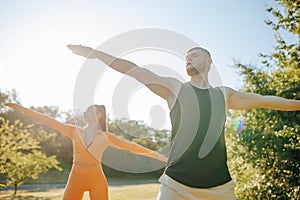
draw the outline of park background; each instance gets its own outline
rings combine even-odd
[[[77,75],[85,59],[72,55],[65,46],[70,43],[86,45],[95,47],[114,36],[124,32],[142,28],[157,28],[171,30],[190,37],[212,53],[214,62],[224,85],[240,90],[268,95],[275,95],[300,100],[299,64],[300,10],[299,1],[274,0],[270,1],[215,1],[154,1],[150,2],[142,1],[65,1],[58,3],[47,1],[0,2],[1,45],[0,52],[1,123],[0,160],[1,183],[5,186],[14,186],[25,183],[65,183],[72,158],[71,142],[66,138],[20,114],[4,107],[3,103],[13,101],[47,114],[63,122],[83,124],[80,114],[74,116],[72,111],[73,93]],[[229,161],[229,167],[233,177],[237,184],[236,192],[239,199],[297,199],[299,194],[299,112],[283,112],[260,109],[243,112],[229,112],[226,127]],[[155,150],[159,150],[168,144],[170,137],[170,127],[167,108],[162,100],[148,94],[146,88],[141,88],[132,98],[129,106],[135,105],[129,112],[129,119],[117,118],[112,111],[112,76],[117,82],[122,76],[112,71],[107,71],[104,82],[95,93],[95,103],[107,105],[109,117],[109,130],[117,135]],[[184,74],[184,60],[166,61],[167,55],[161,55],[155,60],[156,53],[147,52],[125,57],[141,65],[156,64],[172,65],[178,73]],[[141,174],[124,173],[105,166],[105,172],[110,180],[157,180],[163,169]],[[151,123],[152,117],[163,115],[164,123],[157,125]],[[158,105],[160,109],[155,115],[148,114]],[[148,101],[146,104],[139,103],[141,98]]]

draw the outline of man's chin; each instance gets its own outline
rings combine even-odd
[[[192,76],[199,74],[199,72],[195,67],[189,66],[186,68],[187,75]]]

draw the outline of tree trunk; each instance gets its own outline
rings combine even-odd
[[[13,195],[15,196],[17,192],[17,187],[18,187],[16,183],[14,186],[14,194]]]

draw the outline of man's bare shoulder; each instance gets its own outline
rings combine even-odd
[[[236,91],[235,90],[228,86],[219,86],[221,87],[217,87],[223,92],[224,96],[228,97],[228,94],[229,96],[232,92]]]

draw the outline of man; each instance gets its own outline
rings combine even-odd
[[[74,53],[91,59],[95,58],[100,60],[113,69],[121,73],[131,76],[146,86],[154,93],[166,100],[169,108],[172,126],[172,137],[171,150],[167,166],[164,173],[160,178],[161,186],[157,200],[206,199],[235,199],[234,190],[235,184],[231,178],[228,170],[225,140],[224,135],[224,127],[227,109],[234,109],[241,110],[257,108],[265,108],[288,111],[295,110],[300,110],[300,101],[287,99],[274,96],[264,96],[257,94],[236,91],[228,87],[222,87],[212,88],[208,81],[208,75],[212,62],[211,55],[206,49],[199,47],[192,48],[187,52],[186,63],[186,68],[187,74],[191,77],[189,82],[183,83],[176,79],[168,77],[162,77],[157,75],[146,69],[139,67],[135,64],[129,61],[115,57],[100,51],[93,50],[92,48],[79,45],[68,45],[68,47]]]

